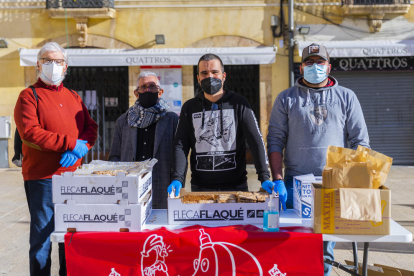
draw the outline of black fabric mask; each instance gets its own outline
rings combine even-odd
[[[156,105],[158,98],[158,93],[146,92],[144,93],[139,93],[139,104],[144,108],[149,108],[155,105]]]
[[[212,95],[217,94],[215,93],[219,92],[222,87],[222,82],[221,80],[217,78],[210,77],[204,79],[200,82],[202,90],[206,93]]]

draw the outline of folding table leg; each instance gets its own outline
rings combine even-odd
[[[358,257],[357,244],[356,242],[352,242],[353,254],[353,258],[354,268],[355,266],[354,272],[357,272],[358,274]]]
[[[367,272],[368,259],[369,247],[369,242],[364,242],[364,253],[363,257],[362,272],[362,276],[366,276],[368,275]]]

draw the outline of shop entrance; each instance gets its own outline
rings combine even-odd
[[[224,90],[228,89],[244,96],[248,101],[255,115],[259,126],[260,124],[260,74],[259,76],[260,69],[259,65],[225,65],[226,79],[224,83]],[[195,96],[200,89],[197,79],[197,66],[193,66],[194,84],[194,90]],[[253,164],[253,158],[250,150],[247,144],[246,158],[248,164]]]
[[[64,86],[76,91],[82,99],[91,116],[99,126],[98,131],[98,137],[94,146],[85,158],[83,162],[88,163],[93,160],[107,160],[109,155],[110,150],[114,134],[116,120],[128,110],[128,67],[69,67],[67,76],[64,81]]]
[[[367,125],[371,149],[392,157],[394,165],[414,165],[414,72],[410,71],[386,72],[335,72],[331,74],[337,79],[339,84],[354,91],[359,99],[365,119]]]

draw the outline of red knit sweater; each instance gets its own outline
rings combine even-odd
[[[14,114],[16,125],[23,142],[22,150],[24,155],[22,167],[22,173],[25,181],[50,178],[54,175],[67,171],[75,171],[77,166],[81,164],[80,158],[72,167],[67,168],[63,168],[59,163],[64,151],[74,149],[76,144],[77,139],[88,141],[87,146],[89,148],[93,146],[97,137],[97,132],[98,126],[90,117],[87,109],[79,96],[61,85],[57,86],[48,86],[39,79],[34,85],[38,96],[38,104],[30,87],[25,89],[20,94],[15,107]]]

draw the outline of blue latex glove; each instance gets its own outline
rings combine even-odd
[[[182,187],[182,183],[180,181],[176,180],[174,180],[168,187],[168,194],[169,196],[174,188],[175,190],[175,196],[178,196]]]
[[[60,164],[63,165],[61,166],[66,168],[70,166],[73,166],[79,158],[72,152],[68,150],[62,154],[62,159],[61,157]]]
[[[287,192],[284,181],[282,180],[276,180],[272,183],[274,183],[274,191],[279,193],[279,200],[284,211],[285,210],[286,210]]]
[[[76,145],[73,151],[71,152],[74,154],[78,157],[78,159],[83,157],[88,151],[89,150],[86,144],[89,141],[81,140],[77,140]]]
[[[261,184],[262,188],[268,192],[270,194],[271,194],[274,186],[274,183],[272,181],[268,180],[265,181]]]

